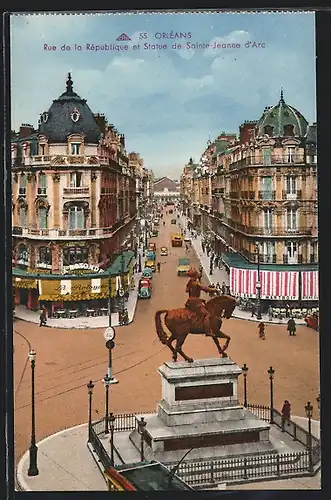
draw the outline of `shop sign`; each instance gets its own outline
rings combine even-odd
[[[105,271],[104,270],[95,265],[91,265],[87,263],[80,263],[71,265],[67,266],[64,266],[63,270],[63,274],[65,274],[71,271],[81,270],[82,271],[91,271],[97,273],[102,273]]]

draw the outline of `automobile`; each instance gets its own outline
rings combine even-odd
[[[154,224],[155,226],[159,226],[159,219],[154,219]]]
[[[168,256],[168,250],[166,246],[162,246],[160,249],[160,255],[163,256]]]
[[[189,236],[185,236],[184,238],[184,242],[191,242],[191,238]]]
[[[306,326],[311,328],[317,331],[319,331],[319,318],[318,314],[314,313],[304,318],[304,319],[306,323]]]
[[[158,237],[159,233],[159,231],[154,229],[152,232],[151,237]]]
[[[155,260],[147,260],[145,263],[145,269],[148,268],[149,268],[153,271],[155,272],[156,270],[156,265]]]
[[[143,270],[142,277],[151,279],[153,278],[152,269],[147,267]]]
[[[156,244],[152,242],[151,241],[148,245],[148,251],[152,251],[156,252]]]
[[[139,282],[138,291],[138,298],[143,299],[150,299],[151,297],[151,291],[152,287],[151,286],[150,279],[148,278],[141,278]]]
[[[181,247],[183,243],[183,238],[181,234],[179,233],[174,233],[171,235],[171,239],[172,247]]]
[[[173,210],[171,208],[169,211],[169,214],[173,214]]]
[[[186,258],[179,258],[177,265],[177,275],[180,276],[185,276],[191,268],[190,259]]]
[[[176,224],[177,222],[177,220],[175,219],[171,219],[171,224]]]
[[[156,261],[156,252],[152,250],[148,250],[147,254],[146,255],[146,259],[147,261],[152,260]]]

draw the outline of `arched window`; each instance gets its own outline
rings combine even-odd
[[[84,229],[84,211],[83,207],[75,206],[73,206],[69,208],[68,213],[68,228],[71,229]]]
[[[18,259],[17,263],[23,265],[28,265],[29,263],[29,248],[24,244],[20,244],[18,248]]]
[[[52,263],[52,253],[50,248],[48,247],[40,247],[39,250],[39,263],[51,265]]]
[[[78,263],[88,263],[88,248],[86,247],[76,246],[78,247],[72,246],[74,247],[67,248],[63,250],[63,265],[66,266]]]
[[[27,223],[27,210],[26,206],[22,206],[20,209],[20,215],[21,223],[21,227],[26,227]]]
[[[294,125],[287,124],[289,125],[284,125],[284,137],[293,136],[294,136]]]
[[[38,210],[39,228],[42,229],[47,229],[47,209],[44,207],[40,207]]]

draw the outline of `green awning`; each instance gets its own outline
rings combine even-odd
[[[269,271],[299,271],[297,272],[306,271],[318,271],[318,264],[294,264],[290,265],[274,264],[266,264],[260,263],[260,270]],[[235,268],[248,269],[257,270],[257,263],[252,263],[247,261],[241,254],[237,253],[222,253],[222,259],[227,266]]]

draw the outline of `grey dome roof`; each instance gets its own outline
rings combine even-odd
[[[69,72],[66,84],[66,90],[59,98],[54,100],[47,113],[44,113],[40,116],[48,115],[46,122],[42,119],[38,129],[39,134],[43,134],[49,138],[50,142],[67,142],[67,137],[71,134],[84,134],[86,143],[98,143],[101,132],[95,120],[92,112],[85,100],[73,91],[73,83]],[[77,112],[78,121],[73,121],[71,115]]]
[[[281,91],[280,99],[277,105],[265,108],[265,110],[257,125],[258,131],[258,136],[263,136],[265,133],[265,127],[269,126],[273,128],[273,136],[278,137],[284,137],[284,128],[287,124],[293,126],[293,132],[295,137],[303,137],[306,135],[308,127],[308,122],[300,112],[285,102],[283,95],[283,91]]]

